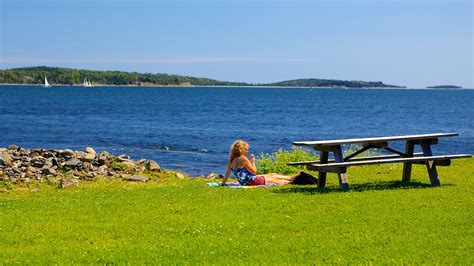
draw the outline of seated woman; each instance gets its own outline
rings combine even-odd
[[[237,140],[231,145],[229,158],[229,162],[227,168],[226,173],[222,181],[221,186],[225,185],[226,182],[231,172],[234,174],[238,181],[241,185],[246,186],[266,185],[270,184],[283,185],[290,183],[293,179],[293,177],[286,176],[272,173],[263,175],[256,175],[257,170],[255,164],[255,157],[252,153],[250,156],[250,161],[247,157],[248,153],[249,145],[248,143],[242,140]]]

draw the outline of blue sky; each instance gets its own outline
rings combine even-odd
[[[377,81],[413,87],[424,87],[429,85],[450,84],[473,88],[473,1],[382,0],[290,1],[89,1],[62,0],[48,1],[1,0],[1,25],[0,68],[43,65],[104,70],[119,70],[158,73],[170,73],[213,78],[221,80],[253,82],[269,82],[299,78],[318,78]]]

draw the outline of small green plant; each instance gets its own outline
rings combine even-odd
[[[12,190],[14,188],[12,184],[10,182],[4,181],[0,181],[0,188],[3,189]]]
[[[111,164],[112,168],[118,168],[122,170],[128,170],[128,167],[123,163],[119,161],[113,161]]]
[[[54,177],[45,177],[43,181],[43,183],[53,187],[57,187],[59,185],[59,181],[58,178]]]
[[[135,169],[124,163],[119,161],[113,161],[111,164],[112,168],[118,170],[125,171],[127,173],[132,174],[136,174],[138,173],[137,169]]]
[[[288,166],[287,163],[290,162],[305,161],[309,161],[320,160],[318,155],[300,147],[294,147],[289,151],[280,149],[276,152],[269,154],[265,154],[263,153],[257,158],[256,163],[258,174],[274,173],[278,173],[286,175],[295,173],[301,171],[307,171],[305,166]]]

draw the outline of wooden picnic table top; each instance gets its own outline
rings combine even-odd
[[[431,134],[410,135],[396,136],[379,137],[361,138],[346,139],[332,140],[310,141],[299,141],[293,142],[293,145],[304,146],[333,146],[347,144],[356,144],[373,143],[377,143],[390,141],[413,140],[436,139],[434,138],[445,137],[458,136],[458,133],[435,133]]]

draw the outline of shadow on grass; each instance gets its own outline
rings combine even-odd
[[[386,190],[409,189],[422,189],[433,188],[430,184],[418,182],[414,182],[404,183],[401,181],[381,181],[379,182],[373,182],[361,184],[350,184],[350,188],[349,192],[362,192],[367,191]],[[312,186],[295,186],[288,187],[283,187],[273,191],[275,193],[295,193],[314,194],[337,193],[345,193],[337,186],[326,187],[320,191],[316,186],[310,185]],[[442,184],[442,186],[454,186],[451,184]]]

